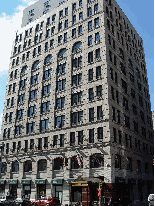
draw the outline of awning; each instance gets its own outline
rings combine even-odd
[[[4,179],[0,179],[0,184],[5,184],[5,180]]]
[[[40,179],[36,179],[35,182],[35,184],[46,184],[46,179],[44,180]]]
[[[71,178],[69,179],[68,180],[69,185],[70,184],[76,179]]]
[[[31,180],[23,179],[21,180],[21,184],[31,184]]]
[[[17,184],[17,181],[19,180],[15,179],[9,179],[8,182],[8,184]]]
[[[51,182],[51,184],[63,184],[63,179],[52,179]]]

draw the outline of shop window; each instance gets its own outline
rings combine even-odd
[[[43,159],[41,160],[39,160],[38,163],[38,171],[46,171],[47,169],[47,160]]]
[[[94,154],[90,156],[90,168],[95,168],[104,167],[104,158],[102,154]]]

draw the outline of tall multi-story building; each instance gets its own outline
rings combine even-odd
[[[22,31],[17,33],[13,46],[7,83],[2,126],[2,166],[0,184],[1,193],[9,194],[14,197],[28,197],[35,200],[41,196],[57,196],[63,205],[72,204],[79,201],[84,205],[92,205],[94,201],[98,201],[98,192],[97,188],[101,188],[99,195],[104,196],[107,202],[111,196],[114,204],[120,199],[125,204],[133,201],[136,206],[146,199],[149,193],[153,193],[153,133],[151,108],[146,65],[142,39],[138,34],[115,0],[71,0],[65,1],[41,0],[26,8],[23,12]]]

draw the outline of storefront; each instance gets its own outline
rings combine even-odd
[[[23,193],[22,197],[25,198],[26,198],[30,199],[31,191],[31,180],[22,179],[21,182],[21,183],[23,186]]]
[[[6,181],[2,179],[0,179],[0,194],[5,194],[5,183]]]
[[[37,199],[40,199],[42,196],[46,196],[46,180],[38,179],[34,181],[36,182],[35,183],[37,186]]]
[[[8,180],[9,188],[9,195],[14,198],[17,198],[17,190],[18,184],[18,180],[14,179],[10,179]]]
[[[70,200],[71,204],[76,204],[74,203],[79,202],[84,206],[90,206],[94,203],[95,205],[95,202],[99,203],[99,195],[98,197],[99,190],[98,190],[100,186],[99,185],[102,181],[101,179],[97,178],[84,178],[86,179],[81,180],[83,179],[72,180],[74,179],[68,179],[68,182],[71,186],[71,198]],[[103,195],[103,189],[102,187],[100,195],[104,196]]]
[[[61,204],[62,202],[63,188],[63,179],[54,179],[50,181],[52,182],[50,183],[54,186],[52,187],[53,189],[53,196],[58,197],[60,201]]]

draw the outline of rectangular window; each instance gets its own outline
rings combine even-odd
[[[71,132],[70,135],[70,146],[76,145],[75,144],[75,132]]]
[[[93,63],[93,52],[89,52],[88,55],[88,63]]]
[[[79,29],[79,34],[82,34],[83,32],[82,24],[81,26],[80,24],[78,31]]]
[[[50,110],[50,101],[42,103],[41,108],[41,113],[44,114]]]
[[[74,3],[73,6],[73,10],[76,10],[76,3]]]
[[[32,134],[30,133],[34,132],[35,128],[35,123],[33,121],[32,123],[28,123],[27,126],[27,134]]]
[[[88,31],[91,31],[92,29],[92,21],[89,21],[88,24]]]
[[[39,138],[38,141],[38,150],[42,150],[42,138]]]
[[[73,24],[76,23],[76,15],[73,15]]]
[[[40,131],[42,132],[48,129],[49,127],[49,119],[45,119],[47,120],[41,120],[40,125]]]
[[[99,25],[99,18],[95,18],[97,19],[94,19],[94,25],[96,29]]]
[[[61,35],[59,36],[58,37],[58,43],[62,43],[62,35]]]
[[[83,12],[80,12],[79,15],[79,20],[82,20],[83,18]]]
[[[51,85],[50,84],[46,86],[43,86],[43,88],[42,93],[43,97],[50,93],[51,89]]]
[[[97,97],[102,97],[102,85],[98,86],[96,88],[96,93]]]
[[[63,116],[59,116],[55,118],[55,127],[57,128],[61,128],[65,126],[65,115],[61,115]]]
[[[47,80],[50,76],[51,78],[52,71],[53,70],[49,69],[43,72],[43,80]]]
[[[64,134],[61,134],[60,137],[60,147],[64,147]]]
[[[81,7],[83,2],[81,1],[83,0],[79,0],[79,7]]]
[[[87,15],[88,17],[92,16],[92,8],[91,7],[87,9]]]
[[[76,35],[76,28],[72,29],[72,37],[75,37]]]
[[[99,79],[101,76],[101,66],[97,66],[99,67],[96,67],[96,79]]]
[[[96,34],[95,32],[95,43],[98,43],[100,40],[100,35],[98,31]]]
[[[97,120],[98,120],[102,119],[103,115],[102,108],[102,106],[97,106]]]
[[[90,129],[89,132],[89,143],[94,143],[94,129]]]
[[[35,116],[34,115],[36,111],[36,105],[29,107],[28,112],[29,116],[28,114],[29,117]]]
[[[60,97],[62,98],[57,98],[56,101],[56,109],[63,109],[65,105],[65,97]]]
[[[98,141],[102,141],[103,139],[103,128],[101,127],[100,126],[97,130],[98,137]]]
[[[93,81],[93,69],[89,69],[88,74],[88,81]]]
[[[55,21],[56,19],[56,15],[55,13],[52,17],[52,21]]]
[[[94,120],[94,108],[89,108],[89,122],[95,121]]]
[[[59,12],[59,18],[63,17],[63,10],[62,10],[60,11]]]
[[[98,4],[95,4],[94,7],[94,12],[97,13],[98,9]]]
[[[69,7],[65,8],[65,15],[68,15],[68,8]]]
[[[59,31],[62,30],[62,22],[59,22],[59,28],[58,26]]]
[[[69,19],[65,20],[65,28],[68,28],[68,20]]]
[[[34,149],[34,139],[30,139],[30,150]]]
[[[58,146],[58,135],[54,135],[53,138],[53,146],[54,148],[57,144]]]
[[[83,144],[83,131],[78,131],[78,144]]]
[[[67,33],[64,33],[64,42],[67,42]]]

